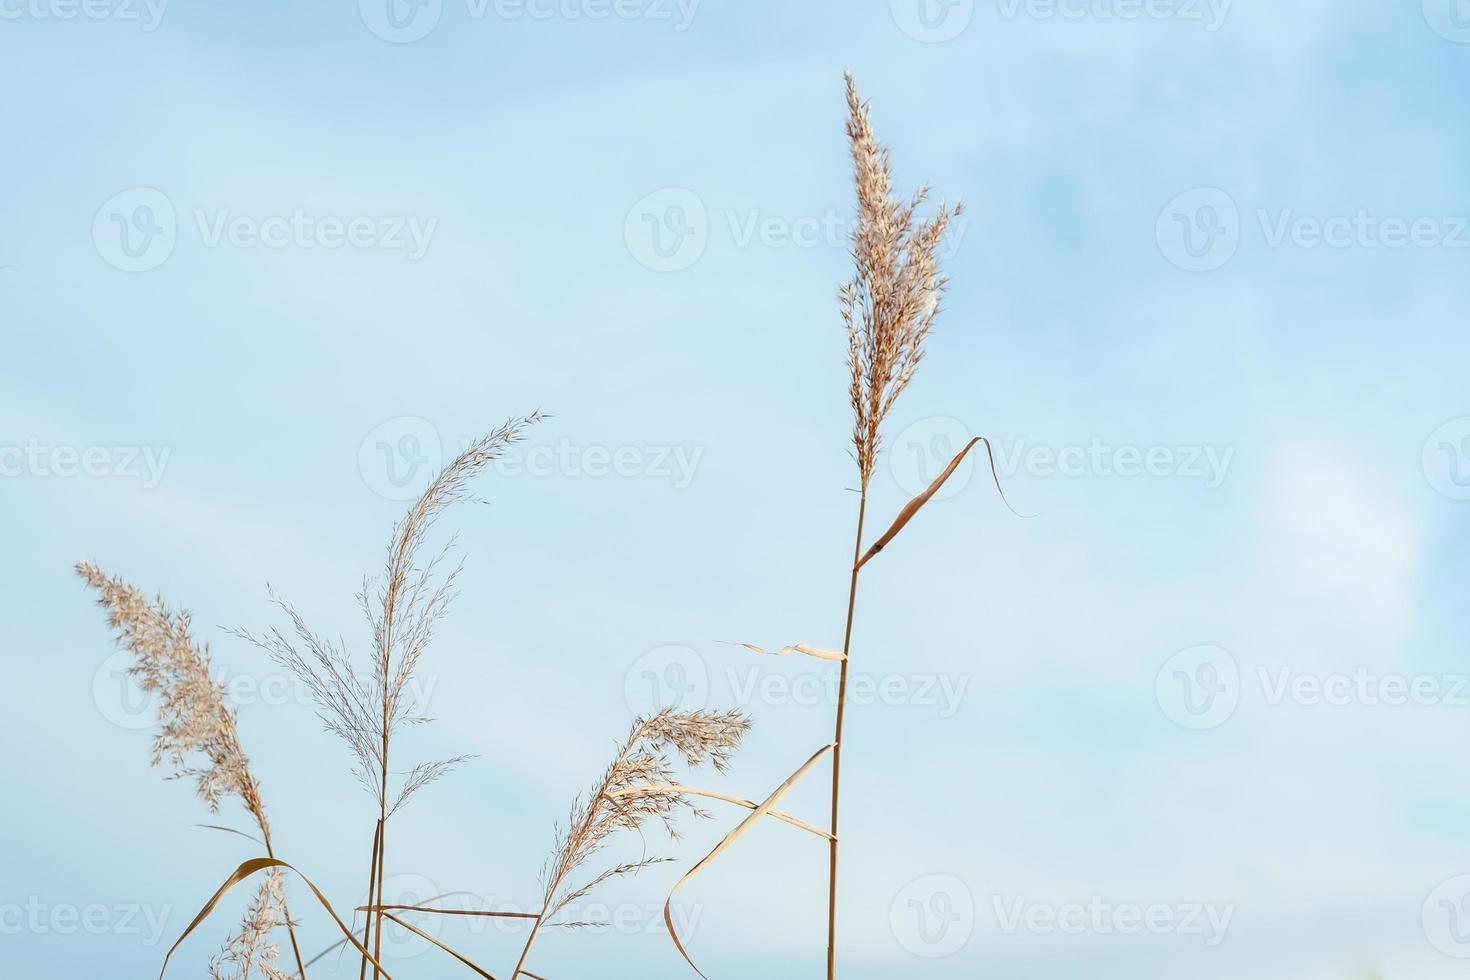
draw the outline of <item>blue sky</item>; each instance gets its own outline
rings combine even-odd
[[[755,659],[721,641],[839,646],[855,503],[836,286],[847,275],[848,181],[840,72],[855,71],[904,188],[925,181],[968,206],[945,261],[952,288],[920,376],[893,414],[871,504],[881,521],[922,486],[967,432],[993,438],[1016,519],[971,467],[865,573],[852,666],[868,687],[850,714],[844,809],[843,976],[1328,978],[1458,976],[1470,951],[1470,805],[1456,749],[1470,725],[1462,540],[1470,525],[1470,396],[1466,396],[1470,13],[1461,0],[1374,4],[1089,0],[802,2],[529,0],[247,5],[0,0],[0,49],[11,81],[0,226],[0,478],[11,558],[0,571],[12,607],[0,898],[0,959],[14,976],[149,976],[195,909],[252,846],[193,826],[209,818],[187,789],[147,770],[148,732],[118,683],[103,620],[68,569],[84,556],[192,610],[234,695],[283,851],[344,907],[361,892],[374,815],[335,744],[273,665],[217,628],[276,625],[266,584],[362,651],[353,595],[412,493],[463,441],[536,407],[555,415],[446,522],[468,557],[461,599],[424,668],[433,727],[413,734],[406,752],[480,756],[396,817],[389,868],[403,896],[463,890],[480,906],[528,907],[557,821],[652,697],[746,707],[757,726],[723,790],[760,798],[830,737],[831,700],[822,663]],[[770,824],[679,895],[693,953],[712,977],[821,975],[825,849],[789,826]],[[531,968],[543,976],[685,977],[655,912],[677,877],[734,823],[725,811],[675,844],[649,838],[680,860],[605,893],[610,930],[544,939]],[[520,946],[516,933],[445,926],[442,937],[505,976]],[[172,968],[195,976],[241,907],[233,897]],[[402,942],[394,976],[453,977],[454,965]],[[331,943],[332,927],[295,889],[308,950]],[[820,823],[824,770],[782,805]],[[312,976],[356,975],[346,959],[324,961]]]

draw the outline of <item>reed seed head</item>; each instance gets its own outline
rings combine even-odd
[[[590,794],[574,802],[565,833],[559,830],[555,852],[542,874],[546,890],[544,920],[549,918],[608,879],[633,873],[668,859],[655,857],[613,866],[579,887],[561,894],[561,886],[573,871],[585,865],[621,830],[636,831],[651,820],[661,823],[675,839],[680,835],[674,819],[682,812],[700,818],[709,816],[678,789],[674,779],[674,755],[690,768],[708,765],[723,773],[751,724],[741,711],[678,711],[666,708],[653,716],[636,720],[614,759]]]
[[[857,223],[851,240],[856,274],[838,293],[849,343],[850,399],[854,412],[853,443],[863,489],[868,486],[881,446],[881,426],[897,398],[908,385],[924,355],[924,343],[936,319],[947,280],[938,270],[938,249],[952,220],[963,212],[963,204],[951,208],[941,202],[932,218],[920,219],[916,212],[928,197],[928,187],[922,187],[906,202],[894,196],[889,148],[878,141],[871,124],[869,105],[860,99],[852,74],[845,75],[849,116],[847,124],[858,204]]]
[[[197,792],[212,812],[217,812],[224,798],[236,795],[267,833],[263,803],[247,757],[239,743],[236,711],[226,704],[223,685],[212,676],[208,646],[193,639],[189,612],[172,613],[159,596],[149,600],[140,590],[120,579],[106,575],[90,562],[77,564],[76,571],[99,594],[98,603],[107,610],[109,625],[116,631],[118,644],[131,652],[135,659],[127,672],[146,691],[159,695],[158,714],[159,730],[154,737],[151,762],[156,766],[168,763],[174,778],[194,778]]]

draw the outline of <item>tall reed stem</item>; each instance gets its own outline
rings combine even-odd
[[[516,980],[520,976],[527,961],[533,945],[545,921],[544,911],[536,920],[515,968],[511,976],[511,980]]]
[[[389,761],[389,749],[391,726],[390,707],[391,703],[390,674],[397,583],[389,581],[383,623],[382,684],[382,718],[380,812],[375,849],[374,873],[376,881],[375,905],[382,907],[386,848],[386,832]],[[373,974],[374,980],[380,980],[383,917],[380,911],[371,919],[374,926],[373,953],[374,965]],[[406,520],[399,541],[397,555],[401,557],[409,552],[411,524]]]
[[[387,762],[388,740],[386,733],[383,742],[383,768],[382,797],[378,827],[378,842],[375,852],[375,868],[376,892],[374,904],[380,907],[384,904],[383,897],[385,854],[386,850],[386,826]],[[380,972],[378,965],[381,961],[382,927],[383,918],[380,911],[373,920],[374,924],[373,956],[374,962],[373,980],[379,980]],[[387,702],[385,693],[385,718]]]
[[[376,885],[378,878],[378,870],[379,850],[381,842],[382,825],[381,821],[375,828],[370,877],[366,903],[370,906],[377,904],[375,900]],[[366,949],[370,935],[373,913],[368,910],[364,923],[362,945]],[[359,980],[365,980],[366,976],[367,958],[365,954],[361,960]]]
[[[836,980],[836,938],[839,843],[838,835],[839,823],[840,782],[845,707],[851,647],[866,508],[867,485],[865,480],[862,487],[850,581],[850,587],[843,646],[836,714],[833,755],[829,860],[829,885],[827,975],[828,980]]]

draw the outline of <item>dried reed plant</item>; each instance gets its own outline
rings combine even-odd
[[[259,638],[243,631],[237,634],[268,650],[276,661],[300,679],[319,706],[325,729],[345,741],[355,757],[354,773],[378,806],[370,867],[367,912],[374,959],[381,958],[384,866],[387,852],[387,821],[419,790],[446,774],[469,756],[417,763],[391,788],[390,753],[393,735],[405,727],[431,720],[419,713],[410,696],[413,676],[438,624],[450,607],[461,565],[442,570],[455,541],[424,558],[424,547],[429,532],[445,508],[468,497],[470,481],[543,418],[539,413],[511,420],[470,445],[437,475],[392,532],[381,579],[364,581],[357,600],[369,624],[373,648],[368,672],[359,671],[343,643],[326,640],[311,630],[294,607],[276,598],[291,623],[289,633],[274,628]],[[365,976],[369,960],[364,954],[359,973]],[[382,974],[376,963],[372,970],[375,980]]]
[[[298,977],[305,980],[307,966],[346,943],[361,952],[360,976],[388,977],[381,964],[383,921],[396,923],[446,952],[479,976],[495,980],[489,972],[404,919],[404,914],[485,915],[534,920],[514,975],[534,976],[523,967],[542,928],[576,928],[587,923],[556,919],[597,886],[661,862],[657,857],[615,864],[574,883],[621,830],[636,831],[654,820],[678,837],[678,815],[708,816],[691,801],[701,796],[755,808],[756,803],[674,783],[675,759],[690,769],[708,765],[723,773],[750,724],[740,712],[663,710],[636,723],[592,792],[577,801],[545,867],[539,914],[383,904],[387,822],[415,793],[468,757],[418,763],[398,774],[388,767],[393,735],[405,726],[427,722],[412,698],[414,672],[454,596],[459,567],[445,564],[453,539],[437,552],[424,551],[429,531],[445,507],[468,496],[469,481],[541,418],[535,414],[509,422],[473,444],[439,473],[393,531],[381,580],[365,582],[357,597],[371,628],[372,652],[367,665],[359,668],[342,642],[323,639],[290,604],[271,593],[289,623],[257,635],[239,630],[229,632],[262,648],[303,683],[313,697],[326,730],[345,741],[354,759],[353,771],[377,807],[367,901],[357,909],[367,914],[360,942],[309,878],[301,877],[346,938],[303,965],[285,900],[284,871],[301,872],[275,856],[259,788],[239,743],[235,710],[226,704],[224,687],[212,678],[207,647],[193,641],[188,614],[173,616],[160,600],[151,604],[135,589],[83,563],[77,570],[99,591],[120,639],[138,658],[130,672],[145,690],[160,692],[160,733],[154,743],[154,763],[171,762],[176,777],[191,777],[213,813],[227,796],[238,796],[259,825],[267,856],[244,861],[214,894],[165,957],[165,963],[235,885],[262,871],[267,873],[240,924],[208,964],[210,980],[249,980],[253,971],[271,980],[290,977],[275,966],[280,953],[269,937],[281,925],[290,930]]]
[[[213,677],[208,646],[193,639],[189,612],[172,613],[160,597],[149,600],[140,590],[120,579],[106,575],[92,563],[82,562],[74,570],[99,594],[98,603],[107,610],[110,627],[116,631],[118,644],[134,654],[134,662],[127,671],[144,691],[158,695],[159,730],[153,740],[151,765],[169,765],[171,779],[193,778],[196,792],[214,815],[227,797],[236,797],[256,823],[269,857],[275,858],[270,825],[258,784],[238,738],[237,711],[226,704],[224,686]],[[254,899],[248,921],[211,970],[226,961],[240,965],[242,979],[248,977],[252,960],[274,961],[274,956],[260,956],[270,933],[283,924],[288,930],[299,976],[306,977],[294,929],[287,910],[284,886],[277,871],[265,881]]]
[[[940,311],[940,298],[947,281],[938,271],[937,251],[953,216],[962,213],[962,203],[951,210],[941,203],[935,216],[920,221],[915,214],[930,192],[923,186],[906,202],[894,196],[889,148],[878,142],[871,124],[868,104],[861,101],[853,75],[846,73],[847,131],[853,163],[858,209],[852,245],[856,274],[840,291],[841,310],[847,333],[850,376],[849,397],[854,414],[853,451],[858,466],[860,495],[841,663],[832,754],[827,949],[827,977],[831,980],[836,976],[836,948],[841,764],[850,657],[869,485],[880,449],[882,425],[901,393],[906,389],[924,355],[924,344]]]
[[[860,570],[886,547],[941,488],[977,444],[985,445],[997,490],[1001,490],[989,440],[973,437],[929,486],[901,509],[886,531],[864,550],[864,535],[872,476],[882,448],[882,429],[897,400],[911,382],[925,354],[925,344],[938,317],[947,280],[939,271],[939,249],[962,205],[950,207],[941,202],[929,218],[918,216],[930,193],[924,186],[906,200],[894,194],[890,150],[875,137],[868,104],[860,99],[852,74],[845,74],[848,136],[857,198],[857,220],[852,237],[854,276],[839,289],[840,312],[846,329],[850,403],[853,412],[852,453],[857,464],[859,501],[841,652],[798,643],[770,651],[753,644],[740,644],[757,653],[779,655],[799,654],[840,665],[833,741],[815,754],[765,800],[753,813],[680,882],[680,887],[738,839],[754,821],[770,815],[824,837],[829,853],[826,974],[829,980],[836,977],[840,793],[849,672]],[[824,832],[770,809],[828,753],[832,757],[829,831]]]
[[[522,976],[535,940],[543,927],[580,928],[586,922],[553,922],[555,917],[599,886],[612,879],[633,874],[671,859],[654,857],[609,866],[578,886],[565,887],[572,873],[584,867],[621,831],[638,831],[646,823],[657,821],[676,839],[681,835],[674,819],[681,811],[700,819],[710,816],[690,800],[691,792],[675,783],[670,753],[677,754],[691,770],[707,764],[722,774],[751,724],[740,711],[717,712],[703,711],[681,712],[666,708],[653,716],[636,720],[612,763],[587,795],[574,801],[566,827],[558,829],[556,846],[542,873],[543,903],[511,978]]]

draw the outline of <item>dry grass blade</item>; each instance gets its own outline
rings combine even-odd
[[[209,824],[197,824],[193,825],[202,829],[210,829],[239,836],[263,846],[264,842],[259,838],[255,836],[237,829],[221,825]]]
[[[324,895],[310,879],[288,863],[274,858],[255,858],[242,863],[226,880],[200,910],[166,954],[160,974],[162,980],[172,956],[193,931],[208,918],[226,894],[242,881],[263,870],[278,869],[288,870],[300,877],[340,929],[349,942],[373,962],[375,967],[385,976],[389,976],[340,918]]]
[[[382,911],[383,916],[419,936],[445,952],[486,980],[497,980],[494,976],[476,964],[436,938],[413,925],[402,918],[387,911]]]
[[[992,446],[986,437],[974,437],[950,462],[937,478],[923,491],[907,503],[885,533],[876,540],[858,563],[859,568],[883,550],[944,485],[977,443],[984,443],[994,483],[1002,501],[1016,516],[1025,517],[1014,510],[1005,496],[999,477]]]
[[[774,651],[766,649],[752,643],[735,643],[737,645],[762,655],[782,657],[794,653],[803,654],[817,659],[840,662],[846,659],[842,653],[813,647],[807,644],[801,643],[786,646]]]
[[[611,795],[632,795],[642,793],[659,793],[676,792],[684,795],[701,797],[725,802],[751,810],[758,809],[760,804],[750,800],[722,793],[684,786],[647,786],[618,791]],[[778,811],[770,810],[766,815],[826,839],[831,840],[831,834],[800,819]]]
[[[517,919],[538,919],[539,915],[532,913],[498,912],[494,911],[450,909],[416,905],[391,905],[372,905],[358,906],[355,911],[364,912],[385,913],[395,911],[406,911],[455,916],[512,918]]]
[[[828,753],[835,749],[835,745],[827,745],[817,752],[760,804],[711,851],[684,875],[673,887],[664,907],[664,918],[670,937],[683,958],[696,973],[708,980],[694,963],[678,934],[672,920],[672,903],[674,895],[704,870],[763,817],[768,815],[776,803],[804,778],[807,773]]]

